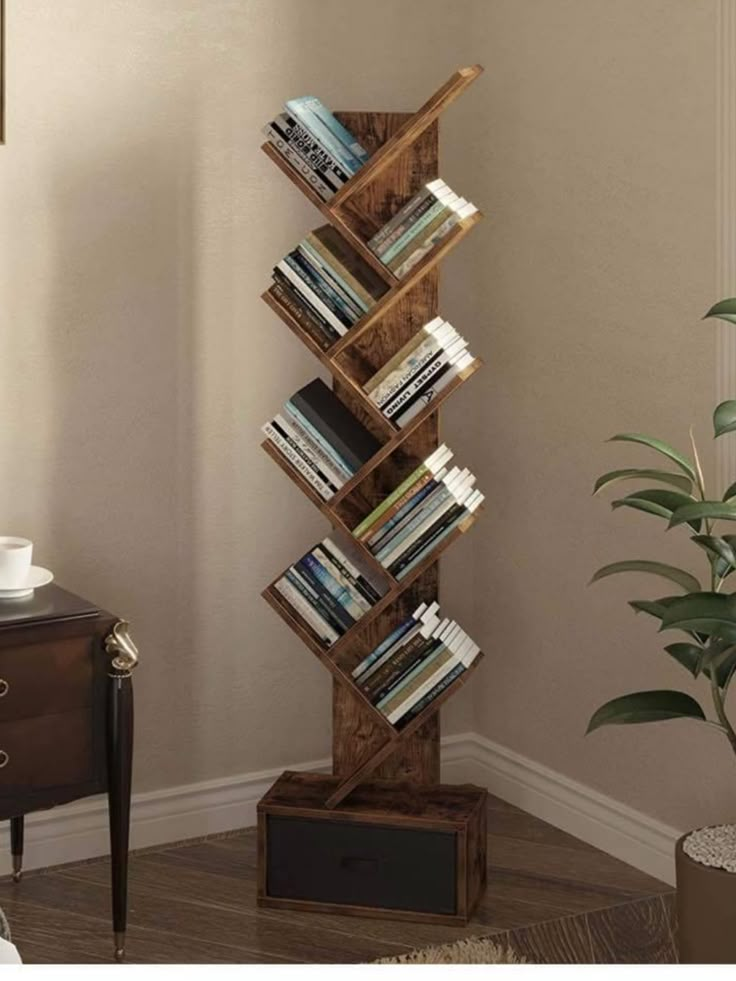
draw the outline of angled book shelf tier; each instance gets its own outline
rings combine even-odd
[[[261,298],[332,376],[334,392],[373,436],[378,449],[327,501],[268,439],[262,444],[265,451],[341,535],[347,535],[362,561],[386,586],[380,598],[330,646],[291,607],[277,587],[281,574],[263,592],[264,598],[333,676],[333,780],[323,804],[328,809],[336,808],[368,779],[399,780],[422,786],[439,784],[439,708],[468,680],[482,658],[481,654],[402,727],[392,724],[360,687],[351,673],[360,659],[377,646],[416,605],[433,602],[438,594],[438,559],[476,520],[479,512],[471,513],[406,570],[398,563],[396,578],[350,530],[355,526],[351,509],[357,498],[368,512],[386,497],[386,488],[400,483],[398,461],[422,461],[438,447],[438,409],[477,371],[482,362],[473,360],[400,428],[369,398],[363,386],[367,378],[382,368],[438,311],[438,264],[482,218],[479,211],[458,222],[400,279],[368,247],[368,241],[422,186],[438,177],[438,117],[482,72],[480,65],[458,70],[416,113],[344,112],[335,114],[371,156],[327,202],[270,142],[263,145],[263,152],[327,220],[383,282],[386,289],[371,308],[338,339],[326,345],[300,322],[298,308],[289,309],[273,286]],[[395,470],[394,485],[387,482]]]

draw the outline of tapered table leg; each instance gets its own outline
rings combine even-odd
[[[22,870],[24,846],[24,816],[20,816],[11,818],[10,823],[12,867],[12,878],[15,883],[20,882],[22,875]]]
[[[106,649],[114,655],[111,666],[107,709],[107,759],[112,891],[112,912],[116,962],[124,960],[127,914],[127,886],[134,718],[131,673],[137,662],[137,652],[127,633],[127,624],[120,620],[106,640]]]

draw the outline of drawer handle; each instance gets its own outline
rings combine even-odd
[[[0,679],[0,698],[1,698],[8,694],[10,686],[6,679]]]
[[[0,750],[0,769],[4,768],[8,764],[10,760],[9,754],[5,750]]]
[[[356,856],[343,856],[340,861],[340,867],[347,870],[363,873],[375,873],[378,869],[378,862],[376,859]]]

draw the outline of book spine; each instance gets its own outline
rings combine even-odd
[[[425,206],[424,202],[429,200],[429,207],[435,198],[435,194],[430,186],[425,184],[416,194],[412,196],[392,218],[367,242],[368,246],[376,254],[394,232],[416,211]],[[438,182],[439,186],[444,186],[443,182]]]
[[[303,241],[298,247],[295,254],[310,276],[344,312],[352,324],[365,313],[338,284],[319,260],[310,253],[306,245]]]
[[[396,251],[388,263],[389,267],[393,270],[400,266],[414,251],[428,241],[432,241],[436,231],[452,218],[454,223],[458,222],[457,209],[454,205],[457,199],[457,195],[453,199],[445,200],[442,207],[435,210],[433,216],[413,235],[406,238],[401,248]]]
[[[385,664],[366,681],[363,688],[368,697],[375,703],[383,699],[390,689],[396,684],[426,656],[427,650],[427,640],[420,632],[405,645]]]
[[[313,555],[333,578],[336,582],[347,594],[360,612],[356,619],[371,608],[371,604],[367,601],[356,587],[349,577],[344,574],[331,560],[329,556],[325,553],[321,546],[318,546],[313,549]]]
[[[397,497],[391,503],[372,524],[364,538],[369,536],[371,540],[381,538],[390,523],[402,509],[428,486],[433,479],[433,472],[429,469],[425,469],[416,480]]]
[[[416,690],[407,695],[406,699],[393,708],[387,717],[394,726],[412,707],[420,701],[449,674],[453,671],[459,662],[454,654],[445,659]]]
[[[452,506],[454,498],[448,487],[444,484],[430,500],[422,503],[403,525],[396,529],[388,539],[375,554],[378,559],[386,566],[390,566],[422,535],[440,518],[446,509]]]
[[[397,278],[402,278],[424,258],[449,232],[459,221],[457,214],[453,212],[432,234],[396,268],[392,270]]]
[[[397,393],[420,371],[436,356],[441,347],[440,341],[435,335],[431,334],[390,374],[384,380],[370,395],[373,402],[381,408],[388,404]]]
[[[291,315],[299,325],[317,344],[321,349],[326,351],[339,337],[337,332],[318,322],[316,312],[311,312],[303,305],[297,302],[295,298],[290,294],[282,283],[276,280],[271,287],[272,294]]]
[[[318,98],[306,96],[307,104],[312,113],[319,119],[335,138],[356,160],[359,167],[363,165],[368,159],[369,155],[356,138]]]
[[[383,547],[389,540],[394,530],[400,527],[414,513],[419,506],[433,495],[443,485],[442,478],[445,474],[441,473],[436,476],[430,475],[430,479],[414,493],[407,498],[390,518],[373,532],[366,543],[372,552]]]
[[[341,337],[347,332],[347,328],[342,322],[322,300],[315,293],[310,286],[288,261],[289,256],[278,264],[276,268],[289,280],[292,285],[304,298],[330,325]]]
[[[330,264],[323,254],[312,242],[309,236],[300,243],[299,247],[320,273],[326,279],[345,295],[358,310],[361,316],[368,311],[373,303],[372,299],[368,303],[364,298],[365,291],[359,292],[354,289],[352,282],[348,282],[334,266]],[[344,272],[343,267],[339,269]]]
[[[313,231],[307,236],[306,240],[315,253],[319,255],[323,263],[330,268],[334,276],[348,288],[352,290],[354,295],[358,297],[366,310],[370,309],[376,304],[376,299],[361,281],[346,267],[345,263],[326,246]]]
[[[297,614],[314,632],[324,646],[329,647],[339,639],[338,633],[330,626],[324,620],[291,583],[283,576],[275,585],[276,589]]]
[[[431,474],[425,463],[422,463],[403,481],[358,525],[354,528],[352,534],[359,539],[368,538],[372,533],[376,522],[388,511],[407,493],[411,492],[417,482],[427,474]]]
[[[335,450],[355,473],[363,466],[365,461],[354,452],[351,446],[346,443],[328,422],[320,416],[300,393],[296,393],[289,402],[296,407],[303,417],[307,419],[313,428],[317,429],[328,443],[333,446]]]
[[[393,688],[390,694],[382,699],[377,706],[387,717],[400,705],[412,696],[431,676],[437,672],[452,655],[445,645],[439,641],[435,641],[434,645],[430,650],[426,657],[422,659],[404,679],[401,683]]]
[[[271,423],[280,431],[315,470],[322,479],[336,490],[340,488],[344,482],[342,475],[332,466],[331,462],[321,450],[294,421],[288,420],[279,413]]]
[[[315,112],[313,108],[315,101],[310,96],[287,101],[286,106],[288,113],[310,131],[313,135],[335,159],[343,169],[352,175],[361,167],[361,162],[341,141]]]
[[[409,631],[418,624],[414,617],[410,617],[393,630],[390,634],[353,669],[352,674],[354,678],[358,679],[391,647],[409,632]]]
[[[339,596],[335,595],[330,585],[325,581],[325,577],[318,571],[319,563],[309,562],[310,556],[306,555],[296,563],[296,568],[306,581],[308,581],[335,620],[342,624],[344,632],[349,630],[356,622],[352,614],[343,604]]]
[[[303,449],[296,440],[285,427],[283,417],[278,415],[271,421],[271,425],[276,431],[304,461],[329,488],[334,494],[338,490],[337,484],[334,484],[329,475],[320,468],[317,462],[311,454]]]
[[[458,374],[458,369],[456,365],[451,365],[440,375],[431,380],[430,385],[424,389],[402,413],[397,414],[392,421],[400,428],[406,426],[424,407],[432,402],[436,397]]]
[[[400,722],[399,728],[402,728],[418,715],[443,691],[448,687],[466,670],[463,664],[459,663],[421,699],[396,722]]]
[[[383,261],[385,255],[394,245],[400,239],[421,220],[428,211],[433,208],[439,199],[437,195],[431,193],[419,199],[417,205],[404,219],[385,235],[374,251]]]
[[[361,590],[372,605],[374,605],[382,598],[380,593],[376,590],[373,584],[350,559],[344,552],[331,538],[326,538],[321,544],[328,552],[333,559],[346,570],[347,574],[360,586]]]
[[[360,619],[365,611],[356,603],[348,589],[337,581],[319,561],[313,554],[309,553],[301,560],[319,582],[343,608],[353,624]]]
[[[327,624],[341,636],[346,632],[345,624],[331,612],[330,607],[324,602],[312,583],[307,579],[303,575],[295,566],[291,566],[286,573],[286,578],[299,592],[305,600]]]
[[[263,428],[264,432],[289,462],[317,491],[324,500],[328,500],[333,496],[333,492],[304,461],[288,443],[280,435],[271,424],[267,423]]]
[[[418,220],[409,227],[386,251],[381,254],[381,260],[390,267],[394,259],[398,256],[414,241],[420,242],[424,239],[419,238],[426,228],[432,224],[439,216],[449,214],[449,209],[446,203],[441,199],[435,201],[421,216]]]
[[[278,127],[283,130],[286,137],[294,147],[312,167],[329,179],[330,183],[335,183],[338,187],[347,182],[350,176],[324,147],[309,131],[292,117],[284,115],[278,118],[283,120],[283,125]]]
[[[319,433],[289,400],[285,403],[284,408],[289,421],[296,425],[322,452],[345,481],[352,478],[353,472]]]
[[[289,145],[273,126],[268,126],[265,133],[270,142],[284,158],[317,192],[322,199],[327,201],[334,195],[335,191],[323,178],[308,165],[295,149]]]
[[[296,250],[286,256],[284,260],[309,287],[321,301],[346,328],[353,325],[355,317],[349,313],[343,304],[336,295],[328,290],[324,282],[318,276],[316,272],[299,254]]]
[[[432,379],[449,366],[450,356],[446,349],[441,349],[436,355],[405,387],[395,394],[391,401],[385,404],[382,409],[387,418],[391,419],[409,406],[415,397],[419,396],[423,390],[431,385]]]
[[[464,519],[468,513],[465,508],[460,507],[449,512],[441,524],[430,529],[434,533],[418,544],[418,548],[409,556],[403,556],[397,565],[396,569],[392,574],[399,580],[403,578],[447,537]]]
[[[328,168],[313,162],[303,153],[300,145],[289,134],[289,128],[286,122],[286,116],[281,115],[269,124],[268,130],[275,132],[290,151],[298,156],[300,166],[308,168],[311,172],[316,174],[333,194],[343,183],[329,175]]]
[[[338,569],[352,584],[371,607],[381,598],[374,588],[344,556],[331,541],[327,539],[318,546],[324,551],[332,562]],[[330,541],[330,545],[325,544]]]

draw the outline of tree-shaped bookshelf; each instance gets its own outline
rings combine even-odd
[[[438,176],[438,117],[482,72],[480,65],[458,70],[416,113],[344,112],[335,114],[371,155],[361,169],[326,203],[268,142],[261,148],[384,281],[388,288],[375,307],[327,350],[320,348],[270,289],[262,297],[331,374],[336,394],[380,441],[381,449],[326,503],[268,441],[262,446],[336,529],[350,535],[350,529],[438,445],[439,406],[481,366],[477,359],[459,374],[403,428],[396,427],[365,394],[361,385],[438,312],[438,263],[482,217],[479,211],[457,224],[405,277],[398,280],[367,246],[367,242],[421,186]],[[403,579],[393,579],[367,548],[354,539],[367,565],[375,568],[389,584],[386,594],[328,650],[283,601],[273,581],[262,594],[333,675],[333,768],[339,781],[324,805],[333,809],[369,776],[426,785],[439,783],[439,708],[470,676],[481,656],[402,730],[391,724],[354,682],[350,670],[422,601],[431,602],[438,594],[438,558],[474,521],[475,515],[470,515]]]

